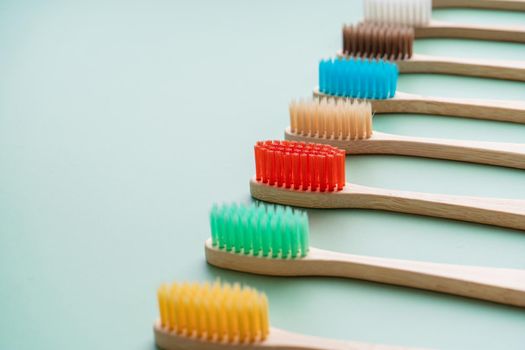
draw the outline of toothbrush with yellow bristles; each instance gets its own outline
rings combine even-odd
[[[206,258],[208,263],[221,268],[257,274],[277,276],[319,276],[351,278],[415,288],[457,295],[511,305],[525,307],[525,270],[456,265],[346,254],[309,247],[309,230],[306,212],[287,207],[261,204],[257,205],[232,205],[213,206],[210,214],[211,236],[205,243]]]
[[[216,282],[212,284],[206,283],[181,284],[176,283],[162,285],[157,292],[160,315],[160,319],[154,325],[155,342],[159,348],[167,350],[207,350],[240,349],[253,350],[257,349],[282,350],[390,350],[407,348],[378,345],[356,342],[346,342],[320,338],[293,333],[278,329],[270,326],[269,321],[268,300],[265,294],[254,289],[237,283],[232,285],[225,283]]]
[[[289,108],[290,120],[290,127],[285,130],[285,139],[289,140],[327,144],[345,150],[347,154],[384,154],[413,156],[452,160],[525,169],[525,144],[471,141],[415,137],[403,136],[373,131],[373,114],[371,105],[368,101],[335,99],[331,98],[314,98],[304,100],[292,101]]]

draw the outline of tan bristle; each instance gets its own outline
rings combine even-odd
[[[343,140],[347,140],[366,139],[371,137],[372,133],[372,110],[370,102],[354,100],[326,98],[294,101],[290,102],[290,122],[291,132],[301,135],[314,137]]]
[[[343,28],[343,53],[350,56],[368,58],[394,60],[407,59],[412,57],[413,52],[414,32],[413,28],[409,27],[393,25],[385,25],[369,23],[362,23],[355,25],[345,25]]]

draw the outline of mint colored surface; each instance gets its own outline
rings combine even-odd
[[[298,2],[198,1],[7,1],[0,2],[0,349],[154,349],[152,323],[157,316],[155,294],[159,283],[175,280],[199,281],[220,279],[247,283],[269,294],[271,324],[291,330],[326,337],[445,349],[525,349],[525,310],[418,290],[351,280],[320,278],[269,278],[219,270],[205,264],[203,244],[210,235],[208,215],[213,202],[249,201],[248,182],[254,171],[252,151],[255,140],[283,137],[289,99],[309,95],[316,84],[318,59],[328,57],[339,49],[341,24],[360,20],[361,1]],[[525,235],[521,232],[472,224],[407,215],[363,210],[309,210],[311,245],[343,252],[451,263],[525,268]],[[361,184],[424,191],[498,197],[525,198],[525,171],[410,157],[356,156],[347,158],[348,180]],[[525,125],[417,115],[380,115],[374,121],[376,130],[398,134],[516,142],[525,142]],[[399,90],[423,94],[456,97],[525,99],[525,83],[445,76],[400,75]],[[419,53],[524,60],[525,45],[455,40],[418,40],[414,50]],[[435,10],[435,19],[500,23],[525,23],[525,15],[471,10]]]

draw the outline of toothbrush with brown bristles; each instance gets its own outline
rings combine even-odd
[[[373,59],[383,59],[393,61],[397,64],[400,73],[433,73],[469,76],[520,81],[525,81],[525,61],[503,61],[484,59],[471,59],[413,54],[414,29],[410,27],[397,25],[382,25],[370,23],[361,23],[356,25],[345,25],[342,30],[343,36],[343,49],[340,55],[345,56]]]
[[[416,38],[454,38],[484,40],[517,42],[520,43],[525,43],[525,26],[509,26],[501,25],[497,26],[469,24],[465,23],[453,23],[431,20],[432,6],[432,0],[364,0],[364,14],[365,22],[380,24],[398,24],[414,27]]]
[[[525,169],[525,144],[470,141],[403,136],[373,131],[373,118],[371,104],[366,101],[337,100],[332,98],[313,99],[294,101],[290,103],[289,111],[290,117],[290,127],[285,130],[285,140],[311,142],[330,145],[345,150],[347,154],[383,154],[413,156],[452,160]]]

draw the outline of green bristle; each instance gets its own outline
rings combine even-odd
[[[241,230],[245,233],[243,239],[243,248],[244,254],[248,254],[252,251],[253,241],[253,234],[251,230],[251,227],[249,223],[249,213],[245,213],[245,214],[241,219],[242,224],[241,226]]]
[[[254,205],[244,206],[234,204],[230,205],[214,206],[210,212],[210,224],[212,232],[212,243],[220,249],[235,253],[276,258],[290,258],[305,257],[308,251],[309,239],[308,220],[305,212],[293,210],[289,207],[270,205]]]
[[[233,242],[232,245],[235,252],[236,253],[240,253],[242,249],[243,245],[242,238],[242,233],[243,235],[240,218],[238,213],[234,213],[232,217],[233,225],[232,234],[233,238]]]
[[[307,253],[309,249],[309,233],[308,218],[305,212],[301,214],[299,229],[300,233],[299,235],[301,244],[301,255],[302,257],[306,256]]]
[[[297,216],[293,214],[288,220],[289,227],[290,233],[290,244],[291,256],[292,258],[296,258],[298,254],[299,246],[298,242],[299,240],[297,236],[298,236],[298,229],[296,224],[296,220]]]
[[[289,230],[290,227],[287,216],[283,216],[284,221],[283,219],[281,222],[282,241],[281,242],[282,250],[281,254],[283,258],[287,258],[290,254],[290,237],[291,233]]]
[[[217,232],[218,246],[220,249],[224,249],[225,245],[225,241],[224,239],[225,235],[224,231],[225,229],[224,225],[225,225],[224,207],[222,207],[218,209],[217,214]]]
[[[261,236],[259,233],[259,221],[257,216],[257,211],[253,209],[252,214],[253,215],[250,219],[250,224],[252,235],[252,251],[254,255],[258,255],[261,249]]]
[[[271,240],[270,233],[271,232],[269,228],[268,217],[266,216],[262,216],[264,217],[260,218],[260,223],[258,233],[260,234],[262,243],[262,256],[267,257],[269,253]]]
[[[218,243],[218,231],[219,233],[218,226],[218,206],[214,203],[210,212],[210,221],[212,240],[212,245],[217,247]]]
[[[281,252],[281,239],[282,235],[280,222],[279,221],[279,217],[276,215],[274,215],[271,220],[270,231],[272,236],[271,243],[272,257],[274,258],[278,257],[280,252]]]
[[[231,251],[233,247],[234,237],[234,227],[235,223],[234,222],[231,214],[231,210],[229,210],[225,213],[224,224],[224,230],[225,248],[227,251]]]

